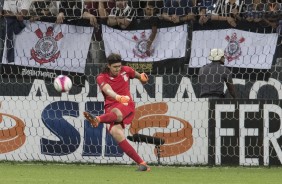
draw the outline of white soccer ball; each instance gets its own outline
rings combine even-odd
[[[71,79],[67,76],[63,75],[60,75],[56,77],[54,81],[54,88],[59,92],[68,92],[72,87],[72,83]]]

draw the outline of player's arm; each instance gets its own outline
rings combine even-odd
[[[113,90],[109,84],[104,84],[106,85],[103,85],[101,90],[108,96],[113,97],[111,98],[115,99],[117,95]]]
[[[117,101],[121,103],[126,103],[131,99],[129,98],[131,97],[127,96],[120,95],[115,92],[114,91],[110,85],[106,83],[102,82],[99,82],[99,78],[98,77],[97,81],[99,85],[101,90],[108,96],[109,96]]]
[[[142,84],[146,84],[147,83],[149,79],[146,73],[142,73],[140,74],[139,72],[135,71],[135,78],[136,78],[140,80]]]

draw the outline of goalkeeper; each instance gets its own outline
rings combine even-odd
[[[130,93],[130,88],[129,84],[131,79],[136,78],[140,80],[144,85],[148,80],[148,76],[144,73],[139,73],[130,67],[126,66],[122,66],[121,61],[121,55],[112,53],[108,56],[107,60],[107,64],[103,72],[99,74],[96,80],[101,90],[105,100],[104,108],[106,113],[96,117],[87,112],[84,112],[84,116],[90,123],[93,127],[97,127],[101,123],[106,123],[107,129],[116,141],[121,149],[132,159],[138,164],[138,171],[149,171],[150,169],[148,165],[142,159],[128,142],[126,139],[124,131],[125,126],[131,123],[134,117],[135,109],[135,104]]]

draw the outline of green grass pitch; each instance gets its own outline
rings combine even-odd
[[[136,172],[136,166],[116,165],[102,165],[70,164],[54,164],[50,163],[46,164],[38,163],[0,163],[0,183],[5,184],[97,184],[176,184],[254,184],[278,184],[282,183],[282,167],[184,167],[162,166],[152,166],[150,172]]]

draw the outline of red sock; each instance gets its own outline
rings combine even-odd
[[[113,112],[109,112],[111,113],[102,114],[104,115],[99,116],[100,120],[100,122],[104,123],[108,123],[115,122],[117,119],[117,115]]]
[[[142,163],[144,161],[141,158],[134,149],[128,142],[126,139],[122,141],[118,144],[123,151],[132,159],[138,164]]]

